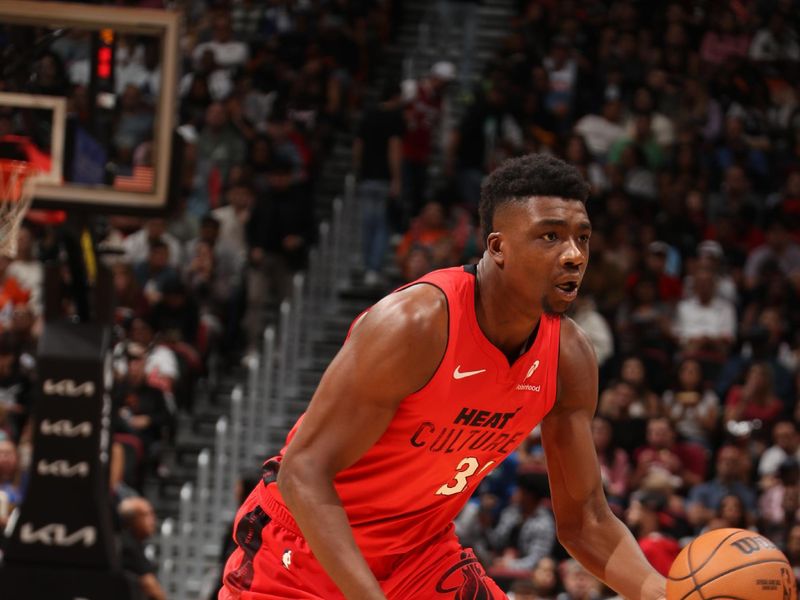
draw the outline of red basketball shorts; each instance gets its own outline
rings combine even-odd
[[[260,506],[256,491],[245,502],[238,512],[233,534],[238,547],[227,561],[219,600],[344,600],[343,595],[314,557],[304,538],[280,524]],[[462,548],[451,527],[424,546],[406,554],[381,557],[367,557],[367,561],[389,600],[497,600],[508,598],[486,574],[471,550]]]

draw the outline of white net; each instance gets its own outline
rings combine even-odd
[[[0,255],[15,257],[17,249],[17,238],[20,225],[32,201],[32,187],[27,178],[34,172],[29,163],[22,161],[0,160]]]

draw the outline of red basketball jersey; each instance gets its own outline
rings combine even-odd
[[[527,351],[511,365],[503,353],[484,336],[477,322],[475,310],[475,270],[469,266],[434,271],[409,285],[430,284],[442,290],[447,298],[449,317],[449,336],[445,354],[437,370],[427,385],[401,402],[394,418],[385,433],[356,463],[340,472],[333,481],[347,514],[359,547],[366,557],[408,552],[444,530],[457,515],[482,480],[522,442],[553,406],[556,393],[559,349],[560,317],[545,314],[541,318],[535,340]],[[264,491],[267,506],[284,505],[277,486],[273,482]],[[297,423],[288,436],[287,445],[297,428]],[[277,510],[285,516],[289,511]]]

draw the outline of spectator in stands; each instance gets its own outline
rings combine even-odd
[[[796,577],[800,572],[800,524],[795,524],[789,529],[785,546],[785,553],[792,567]]]
[[[800,42],[797,31],[787,24],[786,15],[776,11],[770,15],[766,26],[759,29],[754,36],[749,49],[749,57],[754,61],[762,63],[795,63],[800,61]]]
[[[621,448],[630,454],[637,448],[643,444],[646,438],[646,425],[648,414],[648,408],[642,400],[637,397],[636,389],[631,383],[621,380],[611,382],[605,390],[601,393],[598,408],[598,414],[608,419],[612,424],[613,438]]]
[[[603,192],[608,188],[609,184],[604,168],[601,163],[595,160],[590,153],[583,137],[574,133],[567,139],[564,151],[565,158],[569,163],[578,168],[582,175],[591,184],[593,195],[597,195]]]
[[[446,223],[445,208],[437,202],[430,202],[425,204],[418,218],[414,219],[409,229],[403,237],[396,251],[396,258],[399,265],[404,265],[412,248],[421,247],[425,248],[429,251],[431,258],[431,267],[438,268],[453,264],[455,260],[452,235]]]
[[[629,299],[619,307],[616,317],[616,327],[620,342],[620,349],[623,353],[644,355],[662,365],[666,363],[672,347],[670,313],[669,306],[658,298],[658,280],[651,275],[647,274],[637,280],[629,293]]]
[[[0,333],[0,435],[4,432],[8,437],[18,440],[31,409],[32,373],[25,373],[22,363],[22,355],[19,342],[13,332]]]
[[[257,344],[266,323],[265,310],[269,304],[276,304],[289,295],[293,272],[304,267],[308,249],[313,239],[313,209],[303,187],[292,180],[291,165],[283,161],[276,161],[272,164],[270,173],[273,179],[269,193],[258,200],[252,212],[246,228],[249,250],[249,262],[247,272],[247,311],[244,318],[252,347]]]
[[[167,597],[156,576],[157,568],[146,556],[144,543],[156,533],[156,516],[152,506],[149,501],[141,497],[134,497],[123,500],[120,504],[118,510],[122,526],[121,536],[121,566],[123,570],[130,573],[137,578],[144,597],[150,600],[166,600]]]
[[[741,451],[738,447],[731,445],[724,445],[718,451],[716,463],[716,477],[712,480],[699,483],[690,489],[687,504],[687,516],[691,524],[698,532],[710,522],[719,509],[724,497],[733,494],[742,499],[747,513],[748,523],[754,522],[756,512],[756,493],[747,483],[747,477],[742,468],[744,463]]]
[[[678,302],[674,323],[675,334],[683,351],[686,355],[704,358],[721,364],[725,359],[736,337],[736,311],[733,303],[720,297],[717,293],[717,285],[715,273],[711,268],[703,266],[695,270],[693,282],[693,295]]]
[[[36,256],[36,241],[30,228],[24,222],[18,231],[16,256],[8,268],[8,274],[18,282],[21,288],[30,294],[29,303],[35,314],[40,315],[43,309],[42,300],[42,295],[44,284],[44,269],[43,265]]]
[[[661,409],[658,396],[652,389],[648,376],[648,372],[645,364],[639,356],[628,356],[622,362],[619,373],[620,379],[628,383],[633,387],[637,400],[641,402],[646,408],[647,414],[650,417],[661,416]]]
[[[120,97],[118,113],[113,128],[113,142],[116,153],[115,157],[121,168],[120,174],[130,174],[133,165],[134,151],[140,144],[154,138],[154,111],[144,102],[140,88],[130,83],[123,91]]]
[[[9,267],[12,263],[12,259],[6,256],[0,255],[0,333],[10,328],[13,311],[16,306],[24,306],[30,301],[30,293],[23,289],[17,280],[8,272]]]
[[[146,38],[137,45],[130,44],[123,50],[119,47],[116,52],[115,81],[117,94],[122,94],[128,85],[133,85],[143,93],[145,100],[152,104],[154,99],[159,97],[161,84],[160,50],[157,38]]]
[[[754,363],[747,369],[744,384],[732,387],[726,398],[724,415],[725,421],[760,420],[766,427],[770,427],[780,416],[784,411],[783,403],[774,393],[773,375],[769,366],[763,363]]]
[[[552,39],[549,52],[542,62],[548,76],[549,88],[544,98],[546,109],[562,124],[558,129],[565,130],[572,115],[575,91],[578,79],[578,65],[569,42],[564,36],[557,36]]]
[[[402,190],[404,209],[407,215],[404,221],[417,215],[427,199],[428,190],[428,171],[434,146],[434,134],[438,127],[447,85],[456,77],[455,68],[451,62],[440,61],[433,64],[428,75],[418,80],[407,80],[403,82],[404,118],[406,126],[403,141]]]
[[[114,350],[115,362],[115,370],[118,376],[123,376],[127,373],[129,356],[145,356],[145,371],[148,383],[167,393],[172,392],[180,375],[180,369],[177,356],[171,349],[156,339],[155,332],[151,323],[148,318],[137,316],[132,319],[128,325],[127,338],[119,342]]]
[[[0,528],[4,528],[13,509],[21,503],[24,491],[21,484],[22,476],[20,471],[16,443],[0,430]]]
[[[470,106],[456,129],[451,132],[445,158],[445,171],[447,176],[455,179],[463,203],[472,213],[476,215],[480,194],[480,185],[486,172],[491,172],[505,157],[518,154],[523,146],[523,133],[509,105],[508,91],[500,84],[494,82],[485,95]]]
[[[216,64],[225,69],[231,71],[244,65],[248,58],[249,52],[247,44],[241,41],[233,39],[233,33],[230,15],[224,12],[219,12],[212,16],[211,25],[212,40],[199,44],[194,48],[193,55],[195,65],[199,66],[200,62],[208,49],[212,52]]]
[[[600,582],[592,575],[579,563],[574,559],[567,559],[561,566],[561,575],[565,591],[557,595],[557,600],[596,600],[600,598]]]
[[[728,494],[721,499],[716,515],[710,520],[704,531],[710,531],[716,529],[734,528],[741,529],[746,529],[750,527],[748,520],[748,515],[741,498],[735,494]]]
[[[625,298],[625,272],[608,250],[608,242],[607,235],[601,230],[593,230],[591,241],[591,251],[592,269],[587,269],[581,287],[581,293],[590,296],[595,299],[600,313],[606,318],[612,320],[618,308]]]
[[[665,155],[652,130],[652,115],[647,112],[639,112],[634,116],[633,126],[625,137],[619,140],[609,149],[608,160],[612,165],[619,165],[626,166],[624,162],[626,149],[630,149],[634,155],[641,158],[640,166],[654,171],[665,164]]]
[[[517,488],[510,506],[503,510],[500,514],[498,522],[491,532],[490,537],[493,546],[500,555],[493,564],[493,568],[513,571],[532,571],[539,560],[550,553],[555,542],[555,522],[551,509],[542,503],[549,495],[546,475],[539,473],[521,473],[517,480]]]
[[[748,35],[742,31],[736,15],[734,11],[726,8],[719,11],[712,17],[711,26],[702,39],[700,51],[700,58],[706,63],[714,68],[720,67],[730,59],[740,59],[747,56],[750,40]]]
[[[624,138],[626,134],[622,121],[623,104],[615,93],[605,99],[601,114],[587,114],[577,121],[574,127],[574,131],[583,137],[589,150],[596,159],[603,164],[611,147]]]
[[[115,296],[117,321],[122,322],[131,318],[145,314],[148,308],[148,303],[136,279],[133,268],[128,262],[118,262],[112,266],[113,285]]]
[[[251,187],[243,183],[239,183],[228,188],[225,194],[225,205],[215,209],[211,213],[213,217],[219,224],[219,232],[216,244],[212,246],[218,259],[222,261],[230,262],[232,268],[238,263],[240,268],[243,263],[247,253],[247,247],[246,226],[250,219],[255,202],[254,192]]]
[[[752,191],[752,185],[750,177],[742,166],[733,164],[724,169],[724,173],[719,192],[711,193],[708,200],[708,217],[710,222],[719,226],[718,220],[725,216],[738,216],[744,214],[750,214],[754,217],[760,214],[762,203],[761,197]],[[741,240],[752,245],[754,241],[748,240]]]
[[[717,431],[720,412],[720,401],[716,394],[705,386],[701,364],[696,359],[686,358],[681,361],[677,370],[676,385],[671,389],[666,390],[662,397],[664,413],[669,417],[678,433],[686,440],[701,444],[705,448],[710,449],[714,433]]]
[[[800,281],[800,245],[792,241],[783,219],[780,215],[775,215],[766,229],[766,242],[752,251],[748,257],[744,272],[746,286],[751,289],[755,288],[759,283],[764,280],[765,270],[772,263],[776,264],[784,276],[795,282]]]
[[[669,474],[671,482],[675,488],[686,488],[704,481],[706,462],[705,452],[690,443],[677,441],[671,421],[665,417],[657,417],[649,420],[647,424],[646,445],[638,448],[634,454],[635,467],[631,479],[631,486],[636,489],[648,476],[654,472]]]
[[[161,300],[165,283],[178,277],[177,271],[170,263],[169,245],[160,240],[156,240],[150,244],[147,260],[134,264],[134,274],[138,283],[142,290],[145,297],[150,305],[154,305]]]
[[[409,249],[402,264],[400,265],[402,276],[404,282],[411,282],[434,270],[434,259],[432,251],[427,246],[415,245]]]
[[[677,540],[671,535],[668,526],[672,519],[667,511],[668,497],[661,493],[653,491],[637,491],[632,496],[630,505],[626,514],[626,523],[634,534],[643,552],[652,566],[663,575],[667,576],[674,560],[681,551],[681,547]]]
[[[219,202],[221,191],[227,181],[229,172],[233,166],[240,164],[244,161],[246,148],[244,140],[230,121],[227,110],[221,102],[214,102],[207,107],[204,123],[197,142],[197,160],[193,193],[189,205],[189,211],[199,219]]]
[[[134,266],[148,259],[151,247],[156,242],[161,242],[168,247],[168,257],[167,261],[170,266],[177,268],[182,262],[182,254],[180,241],[167,231],[165,219],[159,218],[146,219],[144,226],[125,238],[122,243],[126,261]]]
[[[170,424],[171,416],[162,391],[148,384],[145,369],[145,356],[137,356],[128,358],[128,369],[125,378],[117,383],[112,394],[115,407],[115,431],[133,434],[140,440],[143,448],[146,464],[152,465],[158,461],[165,429]]]
[[[758,465],[758,474],[762,481],[762,485],[769,485],[776,475],[780,466],[787,460],[792,459],[800,461],[800,435],[797,430],[797,426],[794,421],[786,419],[776,422],[772,429],[772,445],[764,451],[760,458]]]
[[[534,600],[555,600],[560,587],[560,579],[557,565],[554,559],[546,555],[538,561],[532,573],[531,578],[535,593]]]
[[[799,522],[800,512],[800,499],[797,494],[800,489],[800,465],[795,458],[787,458],[778,467],[758,501],[759,520],[758,524],[761,532],[779,546],[783,546],[787,539],[787,534],[793,523]]]
[[[401,191],[402,144],[405,127],[400,110],[401,103],[400,86],[390,83],[382,92],[379,105],[366,113],[360,124],[353,146],[353,165],[359,181],[357,194],[362,216],[365,270],[364,283],[370,287],[380,284],[384,258],[389,239],[389,224],[387,218],[390,202],[395,202],[399,199]]]
[[[716,279],[715,295],[736,305],[739,297],[736,281],[729,271],[729,266],[726,262],[724,251],[720,243],[714,240],[704,240],[697,245],[697,261],[696,265],[685,278],[683,284],[684,299],[692,296],[694,289],[694,276],[692,272],[697,269],[708,269],[712,271]]]

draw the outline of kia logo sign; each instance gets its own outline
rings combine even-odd
[[[25,544],[41,544],[47,546],[69,547],[80,543],[87,548],[95,544],[97,536],[97,531],[95,527],[89,526],[84,527],[72,533],[68,533],[67,525],[61,524],[49,524],[35,530],[31,523],[25,523],[20,530],[20,541]]]
[[[65,478],[82,477],[87,477],[89,473],[90,469],[89,463],[84,461],[71,465],[67,460],[57,460],[49,463],[45,460],[40,460],[37,464],[37,474],[44,476],[52,476]]]
[[[92,422],[86,421],[74,424],[69,420],[50,421],[49,419],[43,419],[40,425],[40,431],[42,435],[51,436],[72,438],[79,437],[89,437],[92,433]]]
[[[53,395],[69,397],[81,397],[79,396],[89,397],[93,396],[95,392],[95,386],[94,382],[90,381],[83,382],[79,384],[70,379],[55,381],[51,379],[46,379],[43,384],[43,391],[45,395]]]

